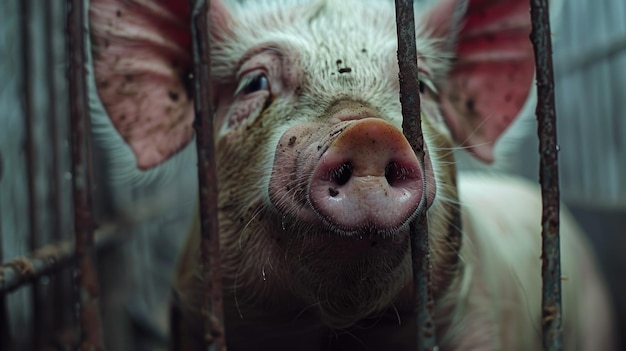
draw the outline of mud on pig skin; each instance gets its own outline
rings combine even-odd
[[[444,0],[416,11],[426,165],[422,168],[401,131],[395,19],[393,1],[249,1],[242,4],[213,0],[211,17],[213,100],[216,111],[220,235],[227,335],[229,350],[367,350],[415,350],[415,344],[408,224],[419,211],[428,209],[436,327],[440,350],[540,350],[541,331],[540,200],[537,188],[510,177],[457,173],[451,150],[458,144],[482,161],[493,162],[493,143],[509,127],[529,95],[534,69],[528,1]],[[100,97],[114,127],[133,151],[140,169],[159,166],[192,139],[193,106],[189,92],[191,68],[189,18],[185,1],[151,1],[91,0],[90,17],[96,83]],[[585,239],[565,210],[561,216],[564,335],[566,350],[611,350],[612,314],[606,289]],[[202,288],[199,252],[199,221],[194,223],[174,282],[187,333],[200,337]],[[453,235],[453,207],[461,204],[462,237]]]

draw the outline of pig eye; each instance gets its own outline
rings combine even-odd
[[[261,72],[254,72],[256,73],[246,75],[241,79],[237,88],[234,94],[236,96],[240,94],[248,95],[257,92],[267,90],[269,91],[269,81],[265,73]]]
[[[437,95],[438,93],[437,89],[433,83],[428,79],[420,79],[419,82],[419,90],[420,94],[429,93]]]

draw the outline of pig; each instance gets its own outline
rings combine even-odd
[[[534,73],[528,0],[445,0],[415,8],[425,158],[422,166],[401,130],[395,15],[393,2],[380,0],[248,1],[244,3],[212,0],[210,21],[212,85],[211,100],[215,109],[219,221],[226,335],[229,350],[416,350],[416,338],[408,223],[427,210],[436,334],[438,350],[537,350],[541,348],[541,199],[537,188],[511,176],[456,171],[454,150],[463,149],[487,164],[494,161],[494,143],[513,122],[530,94]],[[187,1],[92,0],[89,15],[96,87],[113,127],[132,150],[138,169],[157,168],[193,140],[193,114],[191,44]],[[561,210],[564,345],[566,350],[610,350],[612,346],[612,314],[606,287],[589,246],[570,214]],[[197,217],[191,226],[174,281],[181,332],[197,342],[205,335],[201,316],[204,281],[200,271],[200,226]]]

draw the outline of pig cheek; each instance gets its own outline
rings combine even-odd
[[[289,219],[289,224],[294,225],[301,220],[311,223],[317,223],[318,220],[311,208],[308,198],[308,187],[314,166],[318,158],[306,158],[302,155],[313,155],[323,148],[320,143],[314,142],[316,135],[313,131],[317,126],[304,126],[287,131],[280,139],[276,148],[269,187],[268,186],[270,201],[277,211],[284,217]]]
[[[282,253],[272,254],[278,247],[274,244],[282,245],[280,218],[275,218],[275,214],[269,208],[262,186],[263,179],[269,177],[263,164],[267,159],[266,155],[257,142],[264,139],[261,131],[254,127],[249,130],[244,126],[240,126],[220,138],[218,142],[218,166],[220,237],[227,266],[236,269],[225,273],[228,277],[241,276],[241,281],[258,279],[259,275],[255,268],[255,262],[264,262],[269,256],[276,257],[283,257]],[[238,272],[236,267],[252,267],[252,271]]]
[[[265,173],[268,168],[264,165],[268,158],[268,154],[263,146],[267,138],[267,131],[259,127],[260,121],[256,123],[244,123],[232,128],[228,129],[218,137],[217,149],[218,165],[218,180],[221,194],[226,194],[219,206],[237,212],[237,221],[242,217],[244,222],[249,222],[254,215],[243,211],[250,208],[258,210],[262,204],[264,196],[260,183],[270,176]]]

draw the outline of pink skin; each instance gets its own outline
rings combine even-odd
[[[296,216],[311,222],[313,215],[334,231],[346,234],[352,234],[374,228],[381,233],[392,233],[405,224],[415,212],[422,199],[424,183],[419,163],[408,142],[398,129],[381,119],[371,118],[346,121],[324,127],[316,124],[294,126],[285,132],[279,143],[283,148],[292,150],[277,152],[270,184],[270,198],[283,199],[290,188],[290,179],[279,175],[296,165],[296,173],[309,178],[306,185],[307,205],[298,209],[297,203],[283,205],[282,211],[289,213],[295,211]],[[315,137],[303,142],[298,142],[298,136],[306,133],[318,128],[316,135],[322,134],[321,138]]]

